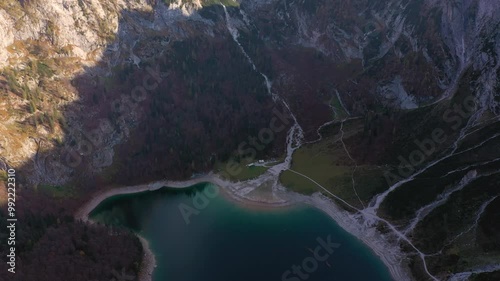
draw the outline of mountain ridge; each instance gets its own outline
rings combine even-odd
[[[499,249],[494,233],[498,226],[481,220],[495,221],[494,210],[498,208],[497,172],[496,134],[500,110],[500,4],[494,0],[432,1],[293,1],[288,0],[242,1],[226,8],[218,1],[118,1],[88,0],[8,1],[0,4],[0,34],[5,38],[0,44],[0,102],[1,166],[19,168],[25,207],[49,213],[68,213],[100,186],[171,178],[178,179],[213,170],[220,163],[245,158],[237,153],[239,143],[268,125],[276,103],[266,93],[270,89],[280,94],[304,131],[306,143],[316,141],[319,127],[324,136],[316,143],[306,144],[294,154],[293,169],[305,174],[308,150],[319,150],[330,158],[327,168],[346,167],[346,174],[317,181],[350,196],[349,203],[363,205],[384,198],[371,211],[407,229],[412,227],[411,241],[428,251],[432,273],[453,280],[480,266],[472,257],[478,252],[485,261]],[[415,141],[429,138],[437,127],[449,137],[414,168],[415,174],[403,176],[398,186],[384,181],[384,173],[398,171],[400,156],[409,158],[416,149]],[[281,157],[286,137],[283,132],[255,157]],[[476,242],[462,253],[456,242],[469,227],[480,229],[473,238]],[[427,278],[413,252],[403,243],[409,257],[407,262],[418,280]],[[470,97],[478,105],[469,116],[452,115],[452,111]],[[144,100],[134,100],[134,91],[146,81],[156,83]],[[357,180],[367,184],[359,197],[342,189],[352,182],[354,193]],[[281,182],[292,190],[294,182],[283,175]],[[473,172],[477,174],[473,181],[460,181]],[[428,215],[420,209],[438,204]],[[262,74],[270,78],[271,88],[266,87]],[[459,217],[452,208],[466,210]],[[449,227],[448,220],[453,221],[457,227]],[[389,230],[377,225],[383,234]]]

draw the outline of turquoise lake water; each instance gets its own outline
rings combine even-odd
[[[206,197],[212,189],[210,184],[200,184],[184,190],[165,188],[156,191],[129,195],[119,195],[106,200],[92,212],[91,219],[108,224],[124,226],[140,234],[150,241],[150,245],[156,257],[157,265],[153,277],[153,281],[298,281],[302,280],[317,281],[385,281],[392,280],[387,269],[374,253],[360,241],[342,229],[330,217],[318,210],[307,206],[264,210],[246,208],[219,195],[212,198]],[[209,200],[200,200],[203,196]]]

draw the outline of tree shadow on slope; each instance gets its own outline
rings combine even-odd
[[[17,242],[17,271],[24,273],[14,275],[17,280],[58,280],[108,280],[113,277],[112,270],[124,270],[137,274],[140,255],[138,240],[125,230],[110,231],[97,225],[91,227],[73,220],[72,215],[76,208],[91,195],[110,185],[128,185],[163,179],[181,179],[211,170],[215,162],[236,158],[233,153],[243,141],[249,142],[249,137],[257,137],[261,128],[268,128],[273,116],[273,111],[286,112],[282,107],[276,105],[268,94],[261,75],[254,71],[227,31],[222,7],[212,6],[201,11],[206,15],[211,15],[214,20],[187,17],[171,23],[163,23],[164,29],[146,28],[159,19],[153,15],[137,11],[123,11],[116,39],[108,45],[98,62],[70,81],[79,98],[62,109],[58,125],[65,132],[63,140],[37,139],[38,152],[25,166],[18,167],[17,214],[19,220]],[[256,150],[258,155],[282,153],[286,129],[274,136],[274,141]],[[128,21],[135,19],[144,24],[139,27]],[[7,249],[2,249],[2,256],[6,262]],[[41,120],[35,126],[50,126]],[[0,269],[6,270],[4,261]]]

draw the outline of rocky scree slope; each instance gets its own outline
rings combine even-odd
[[[252,67],[231,36],[221,4],[215,1],[116,1],[94,0],[64,1],[9,1],[0,3],[0,30],[3,40],[0,44],[0,103],[0,146],[1,166],[19,167],[24,172],[22,183],[27,186],[24,196],[30,203],[41,194],[29,193],[36,185],[49,191],[48,201],[63,195],[65,202],[76,194],[57,194],[52,187],[82,184],[90,190],[78,189],[73,192],[80,196],[103,184],[189,176],[212,168],[215,161],[226,160],[238,143],[268,125],[274,103],[265,93],[262,77]],[[427,137],[435,127],[450,126],[441,119],[445,110],[473,95],[478,109],[456,130],[446,131],[451,137],[420,167],[422,174],[388,194],[375,211],[413,233],[415,242],[431,256],[431,272],[442,278],[468,278],[475,272],[481,272],[495,254],[498,241],[493,234],[496,228],[494,210],[498,208],[497,194],[496,136],[499,108],[500,4],[495,0],[445,1],[325,1],[246,0],[239,2],[227,1],[229,19],[238,32],[238,40],[259,71],[271,77],[273,90],[284,96],[305,132],[306,141],[317,138],[317,127],[333,118],[363,117],[370,136],[358,133],[347,145],[359,165],[388,165],[397,169],[398,156],[411,154],[413,140]],[[461,248],[449,247],[470,233],[464,222],[456,229],[443,228],[428,240],[432,229],[454,214],[455,219],[481,226],[479,247],[476,242],[464,256]],[[126,102],[130,92],[147,74],[147,67],[159,70],[159,87],[141,104]],[[442,188],[449,185],[461,195],[417,223],[412,219],[441,204],[434,204],[451,192]],[[280,155],[284,140],[282,136],[262,154]],[[82,144],[89,140],[88,131],[98,135],[100,142],[89,151]],[[411,195],[416,186],[427,188],[416,205]],[[424,176],[440,177],[458,172],[433,186]],[[427,278],[415,258],[413,269],[417,278]],[[127,106],[117,114],[112,107],[118,100]],[[471,258],[479,250],[484,261],[480,263]],[[482,180],[469,182],[465,176],[475,174]],[[61,204],[68,210],[77,198]],[[465,210],[460,217],[452,212],[457,207]],[[76,163],[71,157],[75,151],[82,156]],[[367,206],[381,196],[366,199]]]

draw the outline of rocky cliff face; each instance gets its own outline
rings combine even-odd
[[[132,2],[114,1],[14,1],[3,1],[1,15],[3,38],[1,43],[2,51],[0,62],[2,66],[15,65],[16,61],[24,58],[22,48],[16,48],[15,43],[27,42],[31,40],[44,42],[52,48],[54,52],[61,51],[60,55],[73,56],[86,63],[92,64],[100,58],[103,49],[109,41],[113,39],[118,31],[118,23],[121,11],[139,9],[145,12],[151,11],[152,7],[144,1]],[[10,52],[6,51],[9,47]]]
[[[395,108],[408,109],[426,105],[452,96],[465,72],[472,71],[477,74],[473,87],[480,93],[481,106],[496,113],[500,110],[497,97],[500,44],[498,39],[499,5],[496,1],[358,1],[354,3],[344,3],[340,1],[277,1],[243,1],[231,19],[243,35],[256,41],[247,41],[248,47],[279,56],[290,51],[295,58],[306,57],[303,50],[312,49],[325,56],[326,65],[335,70],[323,81],[314,81],[312,87],[320,88],[327,85],[336,90],[351,112],[363,113],[377,103]],[[205,3],[197,1],[179,1],[164,3],[142,1],[107,1],[101,0],[83,1],[24,1],[11,0],[2,2],[0,12],[2,39],[0,46],[0,64],[3,68],[4,84],[8,84],[10,92],[17,92],[19,97],[9,95],[10,108],[18,114],[3,115],[4,138],[2,154],[12,163],[24,161],[35,154],[38,145],[31,139],[38,135],[59,140],[64,134],[53,120],[49,127],[31,128],[38,113],[53,111],[49,119],[61,119],[56,113],[64,105],[77,99],[76,91],[68,82],[78,74],[91,68],[95,75],[111,75],[113,67],[129,64],[139,66],[142,60],[158,57],[167,42],[193,38],[201,34],[215,35],[220,19],[211,18],[206,14],[217,11],[217,3],[205,2],[208,12],[199,13]],[[275,66],[276,85],[283,84],[300,74],[305,66],[296,60],[296,74]],[[159,45],[145,46],[144,42],[159,36]],[[17,132],[7,125],[15,122],[29,125],[19,127]],[[343,76],[343,69],[352,69],[352,74]],[[276,58],[274,64],[280,66],[282,58]],[[290,90],[290,98],[301,95]],[[26,114],[20,114],[23,108],[30,107]],[[298,84],[295,91],[305,91]]]
[[[273,1],[272,4],[250,1],[242,2],[243,9],[248,7],[252,14],[258,14],[255,20],[265,18],[273,23],[260,23],[270,30],[266,35],[278,44],[296,45],[313,48],[330,57],[337,63],[351,62],[359,60],[364,70],[395,61],[406,68],[384,81],[374,81],[380,86],[401,76],[407,89],[393,90],[391,97],[400,100],[407,98],[408,91],[418,105],[424,105],[451,95],[464,71],[471,69],[482,72],[478,87],[484,98],[484,106],[490,106],[492,110],[498,106],[494,100],[494,87],[499,84],[497,78],[499,45],[498,41],[499,5],[496,1],[360,1],[353,3],[337,1]],[[418,89],[412,80],[423,81],[432,89]],[[386,68],[388,72],[399,66],[391,65]],[[376,91],[383,98],[384,91]]]
[[[0,64],[3,69],[4,86],[2,96],[4,107],[8,112],[3,113],[1,154],[13,165],[18,165],[36,154],[37,145],[32,138],[61,138],[62,133],[57,123],[57,113],[64,104],[74,101],[77,97],[76,90],[67,82],[85,68],[96,64],[102,56],[105,47],[115,36],[118,31],[118,21],[122,9],[144,8],[152,8],[144,3],[114,3],[107,1],[15,1],[2,1],[0,12],[2,39],[0,43]],[[53,113],[51,128],[39,127],[33,128],[31,122],[37,114],[44,112]]]
[[[72,84],[75,78],[82,74],[96,76],[102,75],[109,77],[113,72],[113,68],[125,65],[140,65],[141,59],[155,58],[162,52],[161,47],[166,45],[170,40],[180,40],[196,33],[201,34],[211,27],[198,15],[192,15],[197,8],[201,8],[200,3],[173,3],[169,6],[146,1],[56,1],[23,1],[13,0],[0,3],[0,29],[2,40],[0,44],[0,65],[2,72],[0,79],[2,87],[2,122],[0,126],[0,153],[11,166],[17,166],[35,156],[37,152],[54,148],[65,137],[61,123],[68,121],[76,129],[83,125],[78,120],[79,111],[85,111],[92,116],[92,109],[80,104],[71,115],[75,118],[64,118],[64,107],[82,98],[79,92]],[[137,47],[152,38],[160,38],[152,48],[145,47],[142,54],[134,54],[139,51]],[[64,169],[60,176],[53,178],[52,183],[62,183],[67,180],[68,170]],[[112,143],[119,143],[121,138],[109,134],[108,138],[116,138]]]
[[[479,108],[456,129],[447,131],[453,138],[428,159],[429,169],[422,174],[452,174],[459,170],[461,176],[444,183],[439,179],[432,194],[437,199],[397,206],[411,197],[394,192],[380,208],[387,218],[403,225],[411,220],[402,213],[441,206],[440,196],[453,194],[469,184],[473,168],[482,167],[479,178],[490,178],[500,155],[488,152],[497,143],[495,132],[500,106],[500,2],[493,0],[388,0],[339,1],[335,0],[259,0],[225,1],[73,0],[24,1],[4,0],[0,4],[0,167],[9,166],[22,168],[25,186],[99,186],[103,184],[182,177],[213,169],[216,162],[227,160],[240,143],[269,124],[274,103],[267,91],[262,75],[269,77],[272,90],[284,97],[304,130],[306,140],[317,139],[317,128],[334,117],[338,120],[354,116],[364,118],[365,133],[358,136],[353,130],[353,156],[359,164],[392,166],[399,153],[410,152],[413,139],[428,136],[433,126],[450,125],[440,120],[447,107],[472,96]],[[439,218],[430,216],[429,221],[409,226],[415,233],[414,240],[424,248],[441,238],[455,241],[451,232],[429,242],[425,238]],[[441,277],[448,271],[471,269],[470,265],[453,268],[442,266],[457,260],[457,254],[443,246],[431,270]],[[261,156],[282,154],[284,135],[279,135],[273,144],[259,152]],[[484,239],[495,249],[494,227],[484,226]],[[486,204],[475,223],[477,227],[481,214],[495,219]],[[452,193],[443,192],[441,184],[456,186]],[[414,272],[422,273],[421,265],[414,265]],[[490,186],[484,193],[492,195],[495,188]],[[139,99],[137,89],[147,93]],[[415,210],[399,210],[411,205]],[[474,218],[476,209],[467,211]],[[414,187],[412,181],[402,187]],[[429,246],[428,251],[439,250]]]

